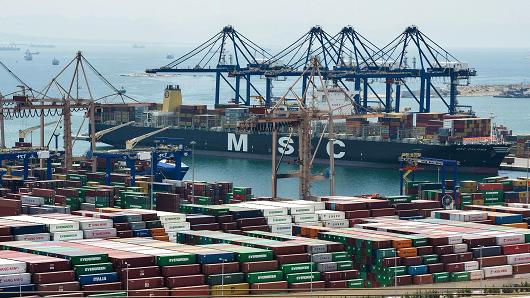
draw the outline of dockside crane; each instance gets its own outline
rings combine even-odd
[[[25,137],[29,134],[38,129],[58,123],[60,121],[52,121],[54,122],[49,122],[44,124],[43,126],[41,125],[34,126],[24,129],[19,130],[19,142],[25,142]]]
[[[126,149],[130,150],[134,148],[138,143],[145,139],[155,135],[166,130],[170,128],[171,127],[166,127],[159,129],[149,133],[142,135],[126,141]]]
[[[273,56],[268,51],[254,42],[238,31],[232,26],[228,25],[215,35],[192,50],[164,66],[157,68],[147,69],[145,73],[211,73],[215,74],[215,104],[217,107],[220,103],[221,82],[225,82],[234,94],[234,102],[238,104],[242,103],[250,106],[251,94],[253,90],[258,96],[263,96],[251,81],[254,71],[258,70],[264,66],[264,62]],[[241,93],[241,79],[246,80],[246,93],[244,98]],[[234,81],[230,80],[233,76]],[[262,56],[260,59],[258,53]]]
[[[14,118],[33,117],[38,116],[42,119],[40,124],[41,134],[41,144],[43,144],[44,131],[44,118],[48,116],[58,116],[63,123],[64,153],[64,160],[67,170],[71,169],[73,158],[73,150],[71,112],[76,111],[87,111],[77,134],[78,135],[86,119],[90,120],[91,149],[95,149],[95,111],[96,107],[104,105],[108,102],[119,98],[123,104],[129,100],[137,103],[136,100],[125,94],[124,90],[120,90],[115,87],[83,56],[81,52],[77,52],[74,58],[40,91],[31,90],[31,94],[18,95],[13,94],[12,98],[2,97],[0,120],[5,117]],[[86,69],[90,71],[110,89],[112,93],[99,97],[95,97],[91,90],[89,77],[87,76]],[[86,94],[81,94],[80,89],[87,90]],[[67,72],[72,69],[72,75],[68,77]]]
[[[405,86],[419,106],[419,112],[431,112],[431,91],[434,91],[448,109],[449,113],[453,114],[457,112],[458,103],[457,100],[457,87],[462,80],[469,84],[469,78],[476,75],[476,71],[467,64],[462,62],[421,31],[415,26],[409,26],[399,35],[392,41],[385,46],[381,50],[375,57],[381,61],[380,71],[386,74],[386,98],[385,107],[386,111],[391,111],[390,101],[391,91],[391,85],[396,83],[396,94],[394,108],[395,111],[399,111],[400,105],[400,85]],[[436,78],[444,78],[449,79],[450,89],[449,101],[448,102],[431,81]],[[406,79],[413,79],[417,77],[420,81],[420,89],[419,100],[406,83]],[[415,62],[412,68],[406,62],[411,58]]]
[[[335,144],[334,121],[338,119],[344,119],[352,116],[334,113],[343,107],[336,108],[331,106],[327,81],[323,76],[321,72],[322,65],[317,57],[313,57],[303,72],[273,106],[268,109],[265,115],[258,117],[252,117],[240,123],[239,128],[245,130],[264,130],[272,132],[272,197],[278,197],[277,186],[278,179],[287,178],[299,178],[299,193],[300,199],[309,200],[317,199],[311,195],[311,183],[316,180],[326,179],[322,173],[313,174],[312,169],[317,151],[322,150],[321,145],[325,135],[328,140],[324,147],[329,152],[329,173],[330,195],[334,195],[335,175],[335,157],[334,148]],[[284,173],[280,173],[280,167],[283,160],[286,148],[277,148],[278,135],[280,131],[288,134],[288,144],[295,135],[298,139],[298,157],[296,161],[299,167],[297,171]],[[325,122],[325,126],[320,135],[315,148],[313,148],[312,141],[315,134],[313,125],[315,121]],[[323,100],[327,101],[327,110],[317,109],[310,101],[320,100],[316,95],[320,91],[324,92]],[[295,91],[296,86],[304,77],[308,77],[307,86],[304,94],[298,95]],[[360,108],[355,102],[353,98],[349,98],[349,103],[345,103],[345,106],[351,106],[353,111],[358,112]],[[287,97],[294,97],[295,105],[287,103]],[[343,89],[345,96],[349,95]],[[279,151],[282,154],[278,157]]]

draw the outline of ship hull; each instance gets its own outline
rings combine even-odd
[[[460,164],[459,171],[487,174],[496,174],[502,161],[507,154],[509,149],[507,145],[444,145],[420,144],[384,141],[374,141],[344,138],[338,137],[334,145],[335,161],[336,165],[372,168],[396,168],[400,166],[398,160],[402,153],[420,153],[424,157],[457,160]],[[270,134],[244,133],[198,129],[170,128],[152,137],[142,140],[136,147],[153,147],[155,137],[183,138],[187,143],[195,140],[194,154],[235,158],[271,160],[272,138]],[[127,126],[104,135],[99,141],[117,148],[124,148],[127,140],[143,135],[156,130],[156,128],[147,127]],[[298,154],[298,139],[294,137],[290,138],[285,135],[279,135],[277,142],[278,156],[284,155],[284,160],[295,160]],[[318,148],[315,158],[315,163],[325,163],[329,162],[328,145],[328,140],[324,137],[320,143],[318,138],[313,138],[311,147]],[[96,131],[104,130],[114,125],[96,124]]]

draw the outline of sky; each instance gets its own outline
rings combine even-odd
[[[0,19],[0,43],[30,39],[40,41],[72,40],[85,41],[121,41],[146,43],[197,44],[218,32],[224,25],[231,24],[239,31],[257,43],[267,47],[274,47],[287,44],[308,31],[310,27],[317,24],[333,35],[346,25],[351,25],[358,31],[376,44],[386,44],[403,31],[406,26],[414,24],[435,40],[442,40],[448,48],[484,47],[530,48],[530,1],[526,0],[365,0],[261,0],[132,0],[0,0],[3,15]]]

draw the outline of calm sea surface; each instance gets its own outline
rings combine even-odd
[[[163,77],[152,77],[134,76],[130,74],[142,73],[147,68],[152,68],[164,65],[171,61],[165,58],[167,53],[174,53],[176,57],[185,52],[187,48],[155,46],[148,46],[143,49],[133,49],[129,44],[117,45],[80,45],[58,45],[54,48],[31,48],[33,52],[39,52],[30,62],[23,59],[25,48],[17,52],[0,52],[0,59],[24,81],[37,90],[42,90],[74,56],[77,50],[82,50],[87,59],[95,68],[118,88],[125,88],[128,95],[140,101],[161,101],[164,87],[169,84],[179,84],[182,90],[185,103],[204,104],[213,105],[213,100],[215,77],[211,75],[183,75]],[[453,54],[477,69],[479,75],[471,80],[473,84],[489,84],[530,82],[530,49],[455,49]],[[213,181],[233,181],[236,186],[251,186],[256,195],[270,195],[271,167],[270,162],[212,157],[196,157],[194,163],[196,180]],[[337,167],[336,172],[336,193],[345,195],[370,193],[397,194],[399,190],[399,174],[396,170],[364,169]],[[490,97],[460,97],[460,104],[472,106],[479,116],[495,116],[495,123],[506,125],[516,133],[530,133],[530,99],[502,99]],[[38,119],[34,118],[15,119],[6,121],[6,141],[8,146],[12,146],[18,137],[18,130],[38,124]],[[88,65],[84,65],[95,98],[109,94],[111,90],[90,71]],[[280,181],[279,192],[281,196],[296,197],[298,192],[297,180]],[[17,82],[4,71],[0,70],[0,92],[7,94],[14,91]],[[74,134],[81,126],[81,132],[85,133],[87,129],[87,121],[83,122],[83,113],[77,112],[74,116]],[[319,181],[314,184],[312,191],[316,194],[325,194],[329,192],[329,181]],[[273,95],[278,96],[283,95],[290,81],[274,81]],[[82,155],[88,148],[88,143],[79,141],[74,146],[75,154]],[[56,80],[66,87],[72,72],[68,70]],[[437,173],[420,173],[416,179],[437,180]],[[446,110],[440,100],[434,100],[431,106],[433,111],[441,111]],[[225,103],[234,95],[225,85],[221,95]],[[402,105],[415,108],[413,99],[403,99]],[[55,126],[48,126],[46,130],[46,142],[50,141],[50,136]],[[264,82],[256,77],[255,84],[259,90],[264,90]],[[460,179],[481,179],[479,175],[460,175]],[[39,141],[38,130],[30,137],[36,145]],[[54,57],[60,60],[60,66],[52,66],[51,62]],[[527,173],[500,173],[515,177],[525,175]],[[51,88],[50,95],[59,96],[57,89]],[[89,90],[83,85],[79,92],[84,95]],[[315,172],[325,171],[325,167],[315,167]],[[50,122],[57,118],[49,116],[46,121]],[[414,87],[418,83],[413,81],[409,84]],[[191,169],[186,178],[191,179]],[[286,170],[291,166],[287,165],[281,170]],[[436,84],[443,85],[444,81],[440,81]],[[186,162],[192,164],[190,157]],[[62,135],[59,141],[61,147]],[[52,148],[55,141],[51,141]]]

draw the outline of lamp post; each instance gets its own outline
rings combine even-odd
[[[194,148],[196,143],[195,141],[191,141],[190,143],[192,147],[192,153],[191,151],[192,157],[192,200],[194,200],[195,194],[195,169],[194,160],[195,160],[194,156],[195,156],[194,152]]]
[[[528,204],[529,200],[529,183],[530,183],[529,179],[530,161],[530,141],[526,141],[525,144],[525,148],[527,152],[527,156],[526,175],[526,204]]]

